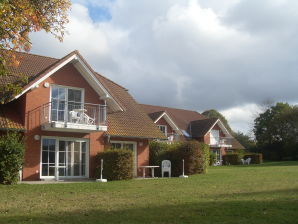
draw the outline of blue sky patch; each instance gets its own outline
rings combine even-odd
[[[112,15],[110,13],[108,8],[104,7],[95,7],[91,5],[89,7],[88,5],[89,14],[92,20],[95,22],[108,21],[112,19]]]

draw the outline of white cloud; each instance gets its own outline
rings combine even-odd
[[[246,105],[255,105],[267,99],[297,102],[297,87],[298,55],[297,26],[298,16],[295,10],[297,5],[296,1],[276,0],[265,0],[261,2],[254,0],[149,0],[140,0],[136,1],[120,0],[88,1],[76,0],[73,6],[67,29],[69,33],[62,44],[52,38],[49,34],[39,33],[32,34],[33,52],[54,57],[61,57],[77,48],[90,64],[99,72],[128,88],[138,102],[186,108],[201,111],[213,108],[224,112],[236,130],[248,131],[251,119],[249,114],[256,108]],[[106,7],[112,17],[110,21],[94,21],[90,16],[88,7]]]
[[[259,105],[255,104],[246,104],[240,106],[234,107],[224,110],[220,111],[225,117],[228,121],[232,129],[235,130],[243,132],[243,133],[251,135],[252,133],[253,126],[254,122],[254,120],[258,115],[258,114],[262,112],[262,108]]]

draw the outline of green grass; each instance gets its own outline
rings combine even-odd
[[[0,223],[126,223],[222,223],[236,224],[246,223],[260,224],[291,223],[298,223],[298,162],[285,162],[281,163],[267,163],[263,165],[211,167],[207,175],[194,175],[187,179],[172,178],[168,179],[119,181],[104,183],[86,183],[33,185],[23,184],[12,186],[6,186],[0,185]]]

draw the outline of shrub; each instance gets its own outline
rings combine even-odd
[[[170,160],[173,167],[173,162],[174,156],[175,158],[174,152],[180,144],[179,142],[169,144],[165,142],[155,141],[153,141],[149,143],[149,164],[152,165],[156,165],[161,166],[162,159],[163,160]],[[155,168],[155,175],[156,177],[160,177],[161,175],[161,168],[159,167],[160,168]],[[151,174],[151,173],[152,172],[148,173]]]
[[[263,157],[261,153],[249,153],[251,154],[246,154],[244,155],[244,159],[251,158],[251,163],[254,164],[261,164],[263,161]]]
[[[210,151],[209,165],[212,166],[216,161],[216,154],[214,152]]]
[[[0,136],[0,183],[3,184],[12,184],[16,183],[19,179],[19,172],[21,169],[23,164],[24,154],[24,146],[23,139],[21,135],[15,132],[11,132],[4,135]]]
[[[202,151],[204,159],[203,162],[204,163],[203,168],[203,173],[207,173],[208,168],[210,163],[210,150],[209,145],[208,145],[204,143],[200,143],[200,147]]]
[[[105,160],[104,161],[103,171],[103,175],[106,179],[111,180],[120,180],[131,179],[133,176],[133,154],[131,150],[121,149],[108,149],[108,150],[98,153],[96,157],[96,177],[99,178],[100,176],[101,163],[101,159]]]
[[[241,154],[235,153],[233,154],[227,154],[222,156],[224,166],[225,165],[236,165],[240,164],[240,161],[242,158]]]
[[[183,142],[172,144],[168,144],[160,142],[156,142],[150,145],[150,156],[154,155],[154,158],[150,158],[150,165],[161,165],[161,160],[171,160],[172,169],[172,176],[178,176],[182,174],[182,165],[183,167],[182,158],[185,162],[185,174],[189,175],[199,173],[206,173],[209,162],[209,149],[208,145],[203,144],[196,141],[186,141],[188,142]],[[157,175],[160,175],[160,170],[157,169]]]

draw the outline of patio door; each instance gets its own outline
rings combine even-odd
[[[49,138],[43,138],[42,143],[42,150],[41,173],[41,177],[55,177],[57,169],[59,170],[59,177],[87,177],[87,169],[88,155],[87,142],[84,140],[69,140]]]

